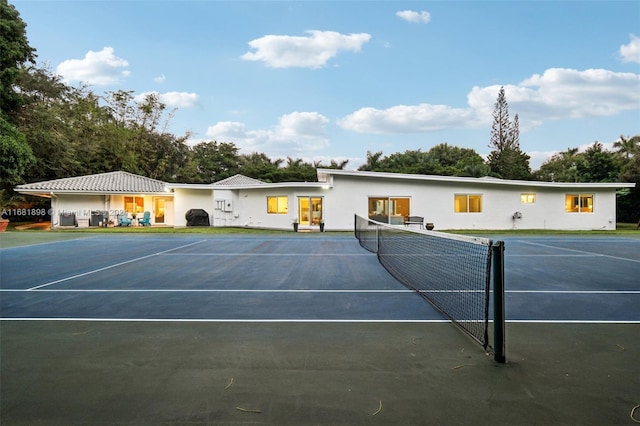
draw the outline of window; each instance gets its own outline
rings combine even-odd
[[[368,197],[368,215],[370,219],[385,223],[396,224],[404,224],[404,218],[410,214],[410,198],[406,197]]]
[[[593,194],[567,194],[565,198],[565,211],[569,213],[593,213]]]
[[[522,193],[521,196],[521,204],[535,204],[536,198],[536,194],[534,193]]]
[[[457,213],[477,213],[482,212],[482,194],[455,194],[454,197],[454,211]]]
[[[135,213],[135,214],[144,212],[144,197],[128,197],[124,196],[124,210],[129,213]]]
[[[288,196],[267,196],[267,214],[288,214]]]

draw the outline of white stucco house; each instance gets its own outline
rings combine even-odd
[[[14,188],[17,192],[51,199],[51,207],[50,211],[52,227],[71,226],[85,227],[97,224],[92,222],[92,212],[106,212],[109,219],[117,222],[117,215],[126,212],[130,217],[133,213],[142,214],[146,211],[153,212],[152,222],[158,225],[173,225],[174,221],[173,193],[168,190],[164,182],[125,172],[113,172],[54,180],[21,185]],[[106,218],[102,217],[98,222],[104,222]]]
[[[317,230],[322,222],[327,230],[353,230],[354,214],[397,225],[404,225],[406,216],[419,216],[438,229],[487,229],[492,230],[517,229],[596,229],[613,230],[616,226],[616,189],[633,188],[635,183],[575,183],[526,181],[479,178],[318,169],[318,182],[296,182],[268,183],[241,175],[237,175],[213,184],[189,184],[167,183],[124,172],[115,172],[21,185],[15,188],[17,192],[51,198],[52,227],[69,226],[97,226],[99,221],[91,215],[98,211],[107,211],[110,219],[120,213],[130,214],[150,211],[152,225],[187,226],[186,212],[193,209],[204,209],[209,216],[211,227],[246,227],[280,229],[292,229],[292,222],[297,221],[300,230]],[[75,222],[71,223],[71,213]]]

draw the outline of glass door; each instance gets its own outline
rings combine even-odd
[[[322,197],[298,197],[298,217],[300,225],[319,225],[323,218]]]
[[[154,212],[154,223],[157,224],[164,224],[165,222],[165,199],[161,198],[155,198],[154,200],[154,204],[153,208]]]

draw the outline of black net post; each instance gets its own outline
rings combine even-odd
[[[492,263],[494,315],[494,360],[499,363],[506,363],[505,344],[505,311],[504,288],[504,253],[505,247],[503,241],[497,241],[493,244],[492,251]]]

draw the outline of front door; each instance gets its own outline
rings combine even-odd
[[[171,224],[172,220],[171,214],[173,213],[169,210],[173,210],[172,204],[172,200],[165,198],[158,197],[154,199],[153,204],[153,208],[154,224]]]
[[[298,217],[300,225],[319,225],[321,220],[323,219],[322,197],[298,197]]]

